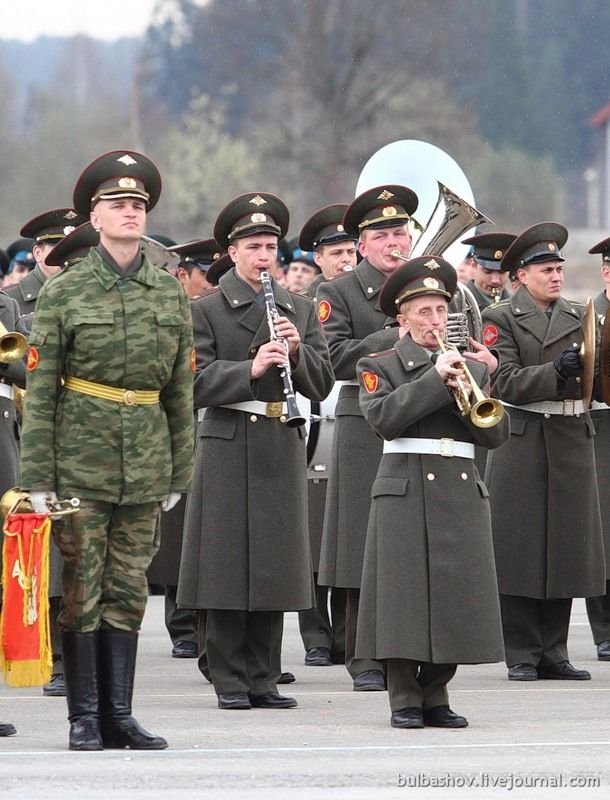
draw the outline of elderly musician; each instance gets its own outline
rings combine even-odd
[[[484,387],[497,360],[481,345],[471,356],[471,370],[464,370],[465,357],[444,344],[449,302],[457,286],[456,270],[439,256],[425,256],[409,260],[389,277],[379,296],[380,311],[398,320],[399,339],[391,349],[360,359],[357,366],[360,385],[360,404],[366,420],[383,442],[383,453],[373,486],[361,588],[356,656],[385,661],[392,727],[405,728],[438,727],[459,728],[468,726],[467,719],[449,709],[447,686],[459,663],[497,662],[504,656],[493,553],[488,492],[474,464],[474,444],[495,449],[508,438],[509,420],[499,405],[484,400],[474,409],[473,386]],[[476,582],[471,578],[476,563]]]

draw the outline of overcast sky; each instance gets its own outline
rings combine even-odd
[[[31,41],[41,35],[60,36],[70,36],[79,33],[102,39],[111,40],[125,36],[137,36],[144,32],[150,20],[155,0],[0,0],[0,39],[19,39],[25,41]]]

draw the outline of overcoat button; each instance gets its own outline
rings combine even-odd
[[[257,422],[257,416],[253,414],[250,417],[250,421],[254,423]]]
[[[430,481],[432,481],[435,479],[435,475],[432,473],[428,473],[427,475],[427,479]]]

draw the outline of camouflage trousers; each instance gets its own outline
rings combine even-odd
[[[130,505],[117,505],[106,502],[84,499],[81,503],[79,511],[66,517],[54,527],[54,538],[64,558],[62,608],[59,615],[59,624],[63,630],[90,632],[98,629],[103,624],[120,630],[131,631],[139,630],[145,609],[148,592],[146,572],[154,555],[158,549],[160,539],[158,521],[160,507],[158,502]]]

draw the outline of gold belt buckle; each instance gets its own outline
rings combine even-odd
[[[123,396],[123,403],[128,406],[136,405],[137,399],[135,390],[125,390]]]
[[[439,441],[439,454],[444,457],[454,457],[454,440],[450,438],[441,438]]]
[[[266,409],[265,416],[268,418],[278,418],[282,416],[283,410],[283,402],[268,402],[266,405]]]

